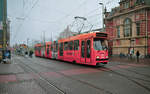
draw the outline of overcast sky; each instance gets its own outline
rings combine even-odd
[[[45,32],[46,41],[51,39],[51,33],[52,31],[53,39],[56,39],[59,35],[59,33],[63,31],[67,26],[68,25],[72,24],[73,26],[70,28],[74,28],[79,26],[83,21],[76,20],[74,18],[75,16],[79,16],[86,17],[88,21],[84,22],[87,26],[83,29],[87,30],[91,28],[91,24],[94,25],[93,29],[102,27],[102,6],[99,5],[100,2],[104,3],[104,4],[109,11],[110,11],[110,9],[115,7],[119,5],[118,4],[119,0],[7,0],[8,2],[8,17],[11,21],[11,45],[15,44],[16,43],[27,43],[27,39],[29,39],[30,44],[32,40],[41,40],[41,36],[43,36],[43,32]],[[71,29],[74,31],[78,31],[75,29]],[[73,22],[75,21],[75,23],[73,24]]]

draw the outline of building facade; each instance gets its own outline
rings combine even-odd
[[[7,16],[7,0],[0,0],[0,61],[3,59],[4,53],[6,49],[6,38],[7,32],[6,34],[7,28],[7,22],[6,24]]]
[[[114,55],[119,55],[121,54],[128,55],[132,53],[135,57],[137,51],[139,51],[142,57],[150,55],[150,0],[120,0],[119,4],[120,4],[119,6],[111,10],[111,12],[106,12],[105,15],[105,29],[108,34],[110,55],[111,54]]]

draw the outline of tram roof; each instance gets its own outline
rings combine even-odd
[[[79,35],[73,36],[59,40],[57,41],[62,42],[74,40],[80,40],[89,38],[93,37],[92,38],[96,37],[101,38],[107,38],[107,33],[105,32],[92,32],[88,33],[84,33]],[[100,36],[98,36],[99,33]],[[102,36],[101,37],[101,35],[102,35]],[[103,35],[104,35],[104,36],[103,37]]]
[[[35,43],[35,47],[42,46],[42,44],[40,43],[36,44]]]

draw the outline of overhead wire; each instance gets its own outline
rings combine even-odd
[[[59,19],[56,21],[62,21],[62,19],[66,19],[72,15],[74,12],[75,14],[75,10],[76,11],[83,5],[88,1],[86,0],[84,0],[77,8],[72,10],[71,12]]]
[[[88,0],[84,0],[78,7],[74,9],[69,13],[66,15],[60,18],[53,22],[55,23],[59,22],[60,24],[60,22],[65,20],[69,17],[73,15],[72,14],[76,12],[79,8],[83,7],[83,6],[87,1]],[[60,30],[57,31],[63,30],[62,29],[61,27]],[[49,28],[48,26],[47,30]]]
[[[17,29],[15,34],[13,38],[13,42],[15,40],[18,34],[17,32],[18,32],[23,25],[25,21],[29,16],[33,9],[37,4],[40,0],[36,0],[35,3],[34,3],[29,11],[25,16],[23,21],[19,26]]]
[[[72,10],[70,13],[55,21],[53,22],[59,22],[64,20],[71,16],[72,16],[73,12],[74,14],[76,10],[77,11],[81,6],[87,2],[87,0],[86,0],[82,2],[77,8]],[[36,1],[33,5],[28,13],[26,14],[29,14],[25,16],[24,20],[21,25],[20,24],[17,30],[17,33],[19,30],[23,25],[26,19],[27,18],[28,18],[30,13],[31,13],[32,10],[36,5],[39,1],[40,0],[36,0]],[[99,9],[98,7],[97,9],[95,9],[87,13],[88,14],[94,13],[95,11]],[[97,15],[99,14],[94,14],[96,15],[92,15],[91,17],[88,18],[93,18]],[[111,3],[109,2],[113,0],[109,0],[106,4],[107,4]],[[18,33],[16,35],[15,33],[15,39],[16,37]],[[41,20],[41,22],[42,22],[42,21]],[[43,20],[43,22],[44,22],[44,21]],[[51,23],[51,22],[50,21],[50,23]]]

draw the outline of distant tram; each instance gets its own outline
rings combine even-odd
[[[107,64],[108,62],[108,52],[107,33],[97,32],[93,32],[91,33],[86,33],[74,36],[67,38],[52,42],[46,42],[44,45],[40,44],[36,44],[35,47],[35,56],[47,58],[61,60],[76,63],[89,65],[93,65],[95,66],[101,64]],[[44,53],[42,55],[42,52],[46,52]]]

